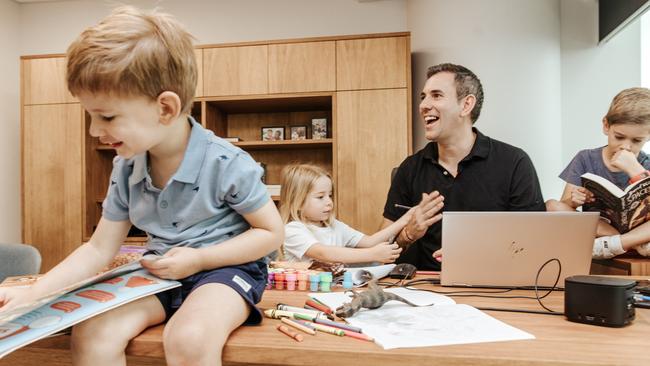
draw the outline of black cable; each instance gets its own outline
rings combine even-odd
[[[557,285],[561,276],[562,265],[558,258],[552,258],[541,265],[536,274],[535,283],[532,289],[535,291],[535,296],[522,296],[518,295],[510,296],[499,296],[491,294],[504,294],[519,289],[524,289],[529,290],[529,287],[520,287],[498,290],[476,290],[442,291],[416,288],[412,289],[407,287],[422,284],[440,284],[439,279],[433,278],[428,278],[412,280],[406,282],[402,279],[396,282],[378,282],[378,284],[386,286],[386,288],[397,286],[412,290],[417,290],[424,291],[456,297],[474,297],[493,298],[516,299],[535,299],[545,311],[540,311],[519,309],[480,307],[476,309],[487,311],[498,311],[527,313],[549,315],[564,315],[564,312],[558,312],[550,309],[543,304],[541,300],[545,298],[555,290],[560,290]],[[540,275],[545,266],[554,261],[558,263],[558,272],[554,283],[543,296],[539,296],[539,288],[538,284]]]

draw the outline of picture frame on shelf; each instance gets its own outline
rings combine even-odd
[[[261,127],[261,141],[279,141],[284,140],[284,136],[285,128],[282,126],[271,126],[267,127]]]
[[[290,126],[290,139],[293,140],[305,140],[307,137],[307,131],[308,129],[306,125],[298,125],[296,126]]]
[[[315,118],[311,120],[312,139],[316,140],[321,139],[326,139],[328,134],[327,123],[327,119],[325,118]]]

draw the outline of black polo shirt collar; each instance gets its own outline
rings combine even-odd
[[[471,160],[474,158],[480,158],[484,159],[488,157],[490,149],[490,139],[483,134],[476,128],[472,126],[472,131],[476,134],[476,138],[473,146],[469,153],[466,157],[461,160],[461,162]],[[438,143],[429,143],[424,149],[423,154],[423,158],[431,161],[437,163],[439,158],[438,151]]]

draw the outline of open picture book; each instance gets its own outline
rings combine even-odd
[[[601,216],[605,219],[622,234],[627,232],[650,219],[650,176],[642,179],[630,185],[623,191],[613,183],[602,177],[591,173],[586,173],[581,176],[582,182],[582,186],[586,188],[594,194],[595,201],[591,203],[585,203],[583,206],[583,211],[599,211]]]
[[[0,358],[21,347],[67,328],[94,316],[138,299],[173,288],[180,286],[180,282],[160,279],[141,267],[140,262],[136,261],[121,266],[58,290],[25,304],[7,311],[0,311]]]

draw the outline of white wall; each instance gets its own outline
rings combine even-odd
[[[573,0],[561,2],[562,102],[562,169],[579,150],[599,146],[606,144],[606,139],[602,132],[601,121],[607,111],[612,99],[620,90],[641,85],[640,57],[640,24],[638,20],[630,24],[605,44],[598,45],[597,0]]]
[[[20,176],[20,117],[19,76],[20,72],[18,35],[19,31],[18,15],[20,6],[12,1],[0,1],[0,54],[0,74],[1,78],[0,89],[0,177],[0,242],[20,242],[21,238]]]
[[[426,67],[446,61],[461,64],[469,68],[481,79],[485,93],[484,106],[476,127],[489,136],[522,148],[530,155],[536,167],[545,197],[554,196],[558,190],[558,184],[555,180],[561,162],[560,139],[561,128],[560,35],[560,6],[558,0],[471,0],[457,1],[435,0],[409,0],[407,4],[408,25],[412,33],[414,147],[419,150],[426,142],[417,110],[418,96],[425,80]]]
[[[146,9],[158,8],[177,17],[197,39],[197,44],[221,43],[353,34],[406,31],[406,0],[390,0],[363,2],[356,0],[199,0],[123,0],[119,3],[134,5]],[[46,3],[24,4],[20,6],[20,54],[63,53],[74,38],[85,28],[94,24],[106,15],[119,2],[110,0],[75,0]]]

